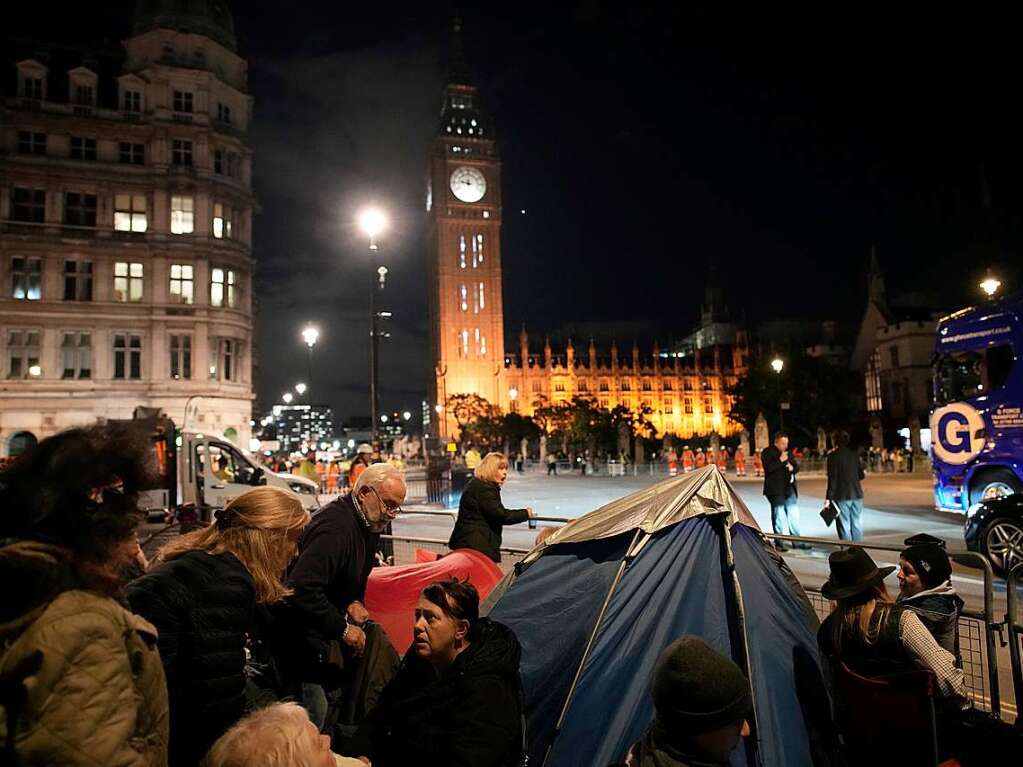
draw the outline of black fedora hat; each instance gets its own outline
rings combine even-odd
[[[821,588],[822,595],[829,599],[841,599],[855,596],[880,583],[896,569],[893,565],[879,568],[869,555],[862,548],[849,548],[834,552],[829,556],[830,578]]]

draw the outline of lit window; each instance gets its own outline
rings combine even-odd
[[[127,142],[119,142],[119,162],[123,164],[144,164],[145,145]]]
[[[193,113],[193,94],[190,92],[173,90],[173,109],[175,112],[188,113]]]
[[[470,238],[472,247],[472,265],[474,269],[483,264],[483,234],[476,234]]]
[[[68,332],[63,334],[61,347],[62,369],[62,379],[86,379],[91,378],[91,337],[89,333]]]
[[[114,371],[113,378],[121,380],[139,380],[141,376],[141,336],[133,334],[119,334],[114,335],[113,349],[114,353]]]
[[[123,302],[137,302],[142,300],[143,294],[143,264],[135,262],[116,262],[114,266],[114,296],[116,301]]]
[[[194,198],[190,196],[171,196],[171,232],[174,234],[187,234],[194,232]]]
[[[9,330],[7,336],[7,357],[8,363],[7,378],[26,378],[33,374],[29,372],[34,368],[38,369],[40,362],[40,332],[35,330]]]
[[[466,285],[462,284],[460,287],[460,300],[459,304],[461,312],[466,312],[468,309],[468,305],[467,298],[468,294]]]
[[[92,301],[93,265],[91,261],[85,260],[81,261],[71,260],[64,260],[64,290],[63,301]]]
[[[135,232],[146,232],[148,226],[146,197],[142,195],[117,194],[115,198],[114,229],[118,231]]]
[[[475,310],[477,313],[485,309],[485,302],[484,283],[479,281],[477,288],[476,295],[476,301]]]
[[[71,159],[94,161],[97,159],[96,139],[76,136],[72,136],[70,140],[70,155]]]
[[[480,355],[484,357],[486,356],[487,352],[486,339],[485,335],[480,334]]]
[[[192,379],[192,339],[190,335],[183,335],[171,334],[169,348],[170,356],[170,374],[173,379]]]
[[[189,140],[174,139],[172,142],[172,164],[179,166],[191,166],[193,159],[193,142]]]
[[[469,342],[469,333],[467,329],[462,329],[460,336],[460,355],[464,358],[468,358],[469,348],[468,346]]]
[[[212,270],[211,287],[211,304],[216,307],[228,307],[233,308],[235,305],[235,271],[221,268],[215,268]]]
[[[95,194],[88,194],[76,192],[66,192],[64,196],[64,224],[71,226],[88,227],[96,227],[97,198]]]
[[[186,304],[192,304],[194,300],[194,267],[189,264],[171,264],[169,291],[171,300]]]
[[[41,278],[42,262],[40,257],[32,257],[12,256],[11,261],[11,298],[25,300],[39,300],[41,296]]]
[[[47,134],[39,132],[23,131],[18,131],[18,152],[28,154],[41,155],[45,155],[47,150]]]
[[[669,415],[673,414],[673,402],[669,399],[665,399],[663,405],[663,410],[664,414]]]
[[[466,269],[466,247],[467,245],[465,236],[464,234],[459,236],[459,268]]]
[[[231,239],[233,236],[233,226],[231,216],[231,209],[226,207],[220,203],[214,203],[213,210],[213,234],[215,238],[226,238]]]

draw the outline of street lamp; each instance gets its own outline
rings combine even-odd
[[[307,391],[307,387],[305,383],[301,382],[295,385],[295,390],[300,397]]]
[[[995,275],[993,275],[989,267],[986,271],[985,279],[980,282],[979,286],[989,298],[993,298],[994,296],[1000,288],[1002,283]]]
[[[285,404],[289,404],[293,401],[293,396],[290,392],[286,392],[282,395],[282,399]]]
[[[403,411],[402,416],[403,420],[408,421],[411,419],[411,412],[409,411]]]
[[[771,362],[770,364],[773,371],[780,376],[781,373],[784,368],[784,360],[777,355]],[[789,408],[789,403],[785,401],[779,401],[779,408],[780,430],[784,432],[784,410]]]
[[[784,367],[784,361],[779,357],[775,357],[770,364],[772,369],[775,373],[780,374]]]
[[[376,292],[384,289],[387,272],[387,268],[381,265],[374,271],[370,295],[371,340],[370,347],[370,395],[372,434],[372,441],[376,443],[378,430],[379,390],[378,378],[379,340],[380,334],[378,326],[380,317],[376,305]],[[378,247],[376,238],[385,228],[387,224],[386,216],[379,208],[370,207],[363,210],[358,217],[358,225],[367,237],[370,259],[374,262]]]
[[[307,379],[311,388],[313,381],[312,371],[313,363],[313,348],[317,342],[320,335],[320,332],[316,326],[308,323],[301,332],[302,337],[307,347]],[[305,392],[299,392],[300,395]]]

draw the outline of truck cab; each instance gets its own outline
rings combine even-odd
[[[254,487],[264,485],[280,487],[296,494],[306,509],[313,510],[318,506],[317,484],[303,477],[286,474],[277,474],[257,465],[247,454],[225,439],[199,433],[186,432],[181,434],[181,443],[178,453],[178,480],[181,502],[222,509],[229,501]]]
[[[935,406],[930,418],[935,505],[938,509],[965,513],[976,503],[1023,492],[1023,365],[1019,362],[1023,343],[1023,292],[1001,300],[960,311],[939,320],[932,370]]]

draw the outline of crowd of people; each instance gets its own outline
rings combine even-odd
[[[520,642],[510,628],[480,615],[480,596],[470,583],[448,578],[425,587],[415,607],[413,645],[394,649],[364,606],[367,581],[376,562],[380,534],[400,512],[406,491],[402,473],[389,462],[364,466],[350,490],[310,516],[295,496],[282,489],[260,486],[234,499],[207,525],[170,541],[149,564],[135,540],[138,495],[150,478],[145,446],[124,426],[106,425],[67,431],[42,441],[0,472],[0,578],[5,585],[0,611],[0,752],[10,765],[159,765],[225,767],[446,764],[479,767],[513,767],[522,763],[525,714],[519,671]],[[892,600],[883,583],[894,568],[879,568],[861,548],[835,551],[823,592],[835,607],[818,632],[821,655],[830,665],[873,676],[923,668],[933,674],[946,723],[969,711],[956,630],[963,603],[952,587],[950,564],[939,540],[911,538],[899,561],[899,597]],[[682,636],[662,652],[649,690],[656,714],[642,738],[620,756],[624,765],[724,765],[748,732],[754,706],[750,684],[740,667],[696,636]],[[450,546],[474,548],[499,562],[502,527],[532,518],[533,509],[508,510],[500,500],[510,461],[494,452],[482,457],[464,493]],[[783,441],[777,439],[769,462],[773,511],[793,523],[788,491],[798,473]]]

